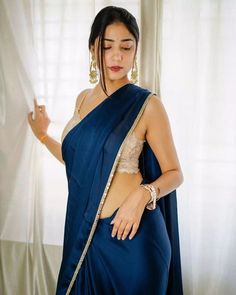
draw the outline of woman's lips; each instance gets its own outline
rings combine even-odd
[[[123,68],[118,66],[114,66],[109,68],[114,72],[117,72],[121,70]]]

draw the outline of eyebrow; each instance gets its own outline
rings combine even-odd
[[[127,39],[122,39],[121,42],[132,41],[134,42],[134,40],[130,38],[125,38]],[[105,38],[102,40],[114,42],[116,40]]]

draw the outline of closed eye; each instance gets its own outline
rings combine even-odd
[[[106,50],[111,49],[111,47],[103,47],[105,51]],[[131,48],[132,47],[128,47],[126,48],[121,48],[125,50],[130,50]]]

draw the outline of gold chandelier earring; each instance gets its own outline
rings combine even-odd
[[[135,59],[134,65],[133,65],[131,73],[131,83],[132,83],[134,84],[138,82],[138,73],[137,60]]]
[[[96,65],[96,61],[94,56],[92,56],[92,60],[90,64],[90,68],[89,77],[90,77],[89,82],[93,84],[97,83],[98,81],[97,77],[98,75]]]

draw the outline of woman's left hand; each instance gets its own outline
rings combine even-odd
[[[120,207],[116,214],[114,219],[110,222],[113,224],[112,237],[115,237],[116,233],[119,240],[122,236],[123,241],[127,236],[132,228],[131,235],[130,233],[129,239],[132,239],[136,233],[138,229],[143,212],[150,198],[150,195],[148,191],[144,189],[140,185],[140,187],[128,195],[124,202]]]

